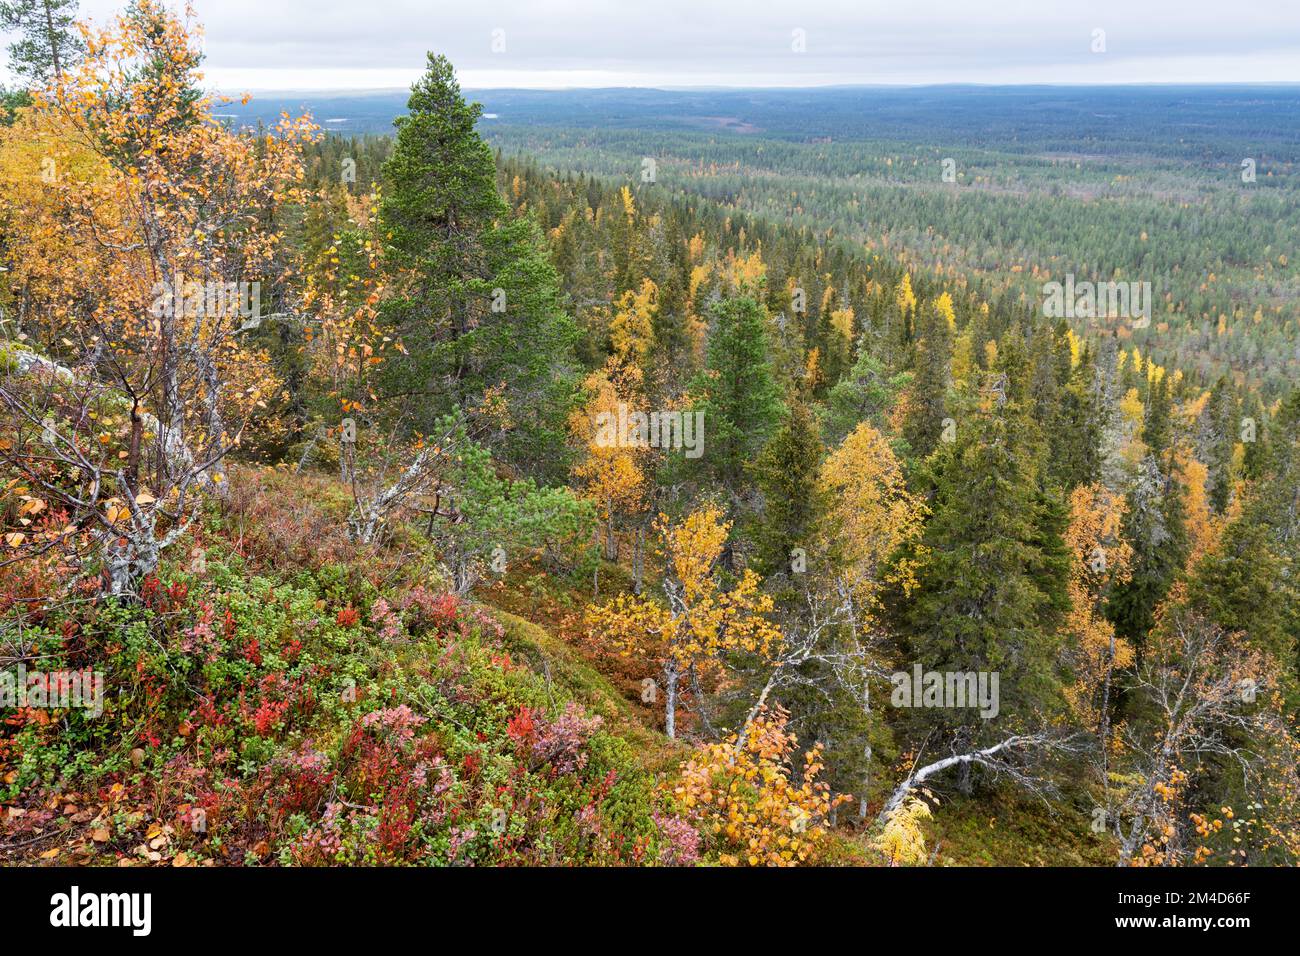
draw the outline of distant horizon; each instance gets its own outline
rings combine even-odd
[[[988,83],[973,81],[952,81],[925,83],[830,83],[817,85],[769,86],[719,85],[692,86],[668,85],[554,86],[461,86],[463,92],[600,92],[633,90],[655,92],[806,92],[839,90],[976,88],[981,89],[1071,89],[1140,87],[1145,88],[1222,88],[1226,89],[1300,87],[1300,80],[1274,81],[1134,81],[1057,83],[1037,82],[1009,83]],[[231,87],[214,89],[217,94],[228,96],[244,93],[288,95],[292,94],[373,95],[408,92],[411,84],[376,87]]]

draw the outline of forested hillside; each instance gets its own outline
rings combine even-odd
[[[0,138],[0,666],[0,860],[23,864],[210,865],[1294,865],[1300,855],[1300,428],[1291,154],[1242,191],[1236,144],[1217,140],[1204,173],[1181,151],[1084,163],[992,144],[959,150],[657,131],[514,130],[491,144],[448,59],[432,53],[390,136],[326,136],[309,115],[242,127],[204,90],[197,28],[156,0],[137,0],[115,24],[87,33],[7,106]],[[1046,286],[1065,275],[1154,282],[1154,315],[1070,319],[1045,308]],[[1131,183],[1130,169],[1158,177],[1167,195]]]

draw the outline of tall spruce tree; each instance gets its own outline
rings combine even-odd
[[[859,357],[848,374],[828,392],[824,424],[826,441],[836,446],[862,422],[866,421],[878,428],[883,428],[886,416],[893,410],[900,394],[911,380],[911,373],[890,373],[880,359],[870,351],[870,343],[865,335],[859,346]]]
[[[385,188],[379,214],[386,266],[399,292],[387,308],[400,333],[407,355],[384,366],[384,386],[390,412],[424,430],[452,409],[465,415],[488,446],[504,461],[529,474],[552,478],[563,474],[565,417],[576,395],[574,323],[561,307],[558,277],[545,252],[539,230],[529,218],[513,218],[497,189],[493,155],[474,127],[482,107],[465,102],[447,58],[429,54],[427,72],[412,88],[408,115],[398,118],[396,144],[383,169]]]
[[[1300,389],[1296,389],[1286,398],[1269,426],[1267,444],[1258,449],[1259,490],[1247,506],[1240,522],[1262,528],[1277,564],[1277,571],[1263,591],[1255,591],[1256,600],[1276,603],[1281,617],[1283,630],[1290,642],[1295,680],[1300,683],[1300,599],[1300,453]],[[1248,541],[1239,548],[1243,560],[1250,561],[1251,545]],[[1242,570],[1243,576],[1260,572],[1257,566]],[[1277,650],[1279,656],[1286,656],[1286,643]],[[1237,593],[1248,594],[1244,588]]]
[[[925,671],[998,673],[1001,710],[995,719],[983,720],[974,709],[935,708],[914,712],[923,724],[950,732],[953,747],[969,747],[988,738],[993,729],[1029,719],[1050,710],[1059,697],[1060,682],[1055,667],[1059,652],[1058,621],[1063,605],[1065,547],[1060,537],[1063,523],[1059,509],[1046,510],[1035,472],[1036,453],[1020,420],[1024,414],[1009,401],[996,400],[958,433],[956,445],[940,447],[934,471],[933,513],[916,554],[916,587],[903,606],[902,626],[908,665],[920,664]]]
[[[697,474],[726,494],[734,517],[749,496],[751,468],[780,420],[782,403],[769,358],[765,310],[751,297],[719,299],[711,308],[706,368],[695,380],[690,391],[704,396],[695,409],[704,413],[704,452],[698,460]]]
[[[948,393],[951,382],[952,335],[946,320],[930,307],[922,311],[919,319],[922,329],[915,356],[915,375],[910,388],[909,412],[903,426],[903,434],[913,454],[919,458],[927,457],[939,442],[943,431],[944,420],[948,415]]]
[[[1078,486],[1099,480],[1102,472],[1102,445],[1106,421],[1100,405],[1101,395],[1095,385],[1097,377],[1093,354],[1085,348],[1077,364],[1070,372],[1065,386],[1061,391],[1055,417],[1048,429],[1049,446],[1047,467],[1050,478],[1066,492]]]
[[[84,53],[84,44],[74,25],[78,11],[78,0],[0,0],[0,29],[18,36],[8,47],[10,71],[32,87],[42,87],[61,79],[68,70],[74,67]]]
[[[806,550],[812,538],[820,511],[817,492],[817,477],[823,450],[815,417],[804,401],[794,398],[782,425],[765,447],[755,466],[757,483],[763,498],[763,509],[756,528],[754,566],[760,575],[767,577],[784,572],[803,572],[804,568],[792,568],[792,556],[797,548]]]
[[[1186,549],[1186,541],[1181,522],[1181,509],[1169,506],[1178,492],[1169,488],[1170,482],[1162,472],[1154,456],[1148,455],[1142,462],[1135,482],[1127,497],[1127,504],[1121,527],[1123,538],[1132,549],[1131,572],[1129,580],[1117,587],[1108,604],[1108,614],[1115,627],[1117,635],[1133,644],[1141,653],[1146,637],[1155,623],[1155,611],[1168,592],[1181,568]]]
[[[1201,452],[1207,468],[1207,487],[1210,504],[1218,514],[1223,514],[1228,506],[1232,485],[1234,451],[1240,428],[1236,397],[1228,379],[1222,376],[1213,388],[1203,418],[1204,433]]]

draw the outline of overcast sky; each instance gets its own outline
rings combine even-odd
[[[374,89],[406,86],[420,73],[427,49],[448,54],[467,88],[606,86],[800,86],[830,84],[1210,82],[1300,82],[1300,0],[801,0],[259,0],[193,0],[199,19],[205,25],[208,84],[226,91],[272,89]],[[82,0],[82,13],[101,23],[124,5],[126,0]],[[1104,31],[1104,52],[1094,52],[1098,30]]]

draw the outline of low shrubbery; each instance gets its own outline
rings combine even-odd
[[[107,691],[101,717],[78,709],[17,711],[4,728],[3,789],[10,843],[73,859],[286,864],[685,863],[673,822],[666,841],[655,821],[657,793],[626,743],[533,672],[510,659],[499,623],[469,601],[392,572],[393,556],[324,551],[347,560],[296,563],[292,546],[267,547],[290,510],[293,527],[325,527],[320,514],[300,515],[291,502],[273,508],[253,491],[200,536],[204,546],[188,547],[146,582],[138,604],[86,596],[28,618],[23,636],[45,669],[88,667],[102,671]],[[243,515],[257,514],[258,540],[249,539]],[[6,584],[23,585],[15,570],[8,570]]]

